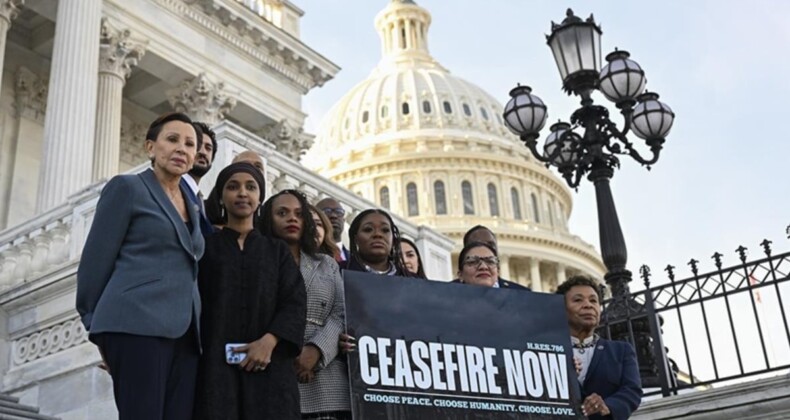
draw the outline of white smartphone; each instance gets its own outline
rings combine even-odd
[[[244,343],[227,343],[225,346],[226,361],[228,364],[235,365],[240,364],[246,358],[247,354],[244,352],[236,352],[235,349],[245,345]]]

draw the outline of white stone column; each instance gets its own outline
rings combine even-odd
[[[558,286],[564,282],[566,281],[566,269],[565,265],[558,263],[557,262],[556,269],[556,274],[557,284]]]
[[[209,81],[205,73],[201,73],[194,78],[183,81],[179,87],[166,92],[169,101],[175,111],[186,113],[192,120],[205,123],[210,126],[214,126],[225,118],[225,114],[231,111],[236,105],[236,100],[225,91],[223,82],[214,83]]]
[[[12,20],[17,16],[20,7],[24,4],[24,0],[0,0],[0,76],[3,70],[7,33],[10,27]],[[0,86],[2,82],[0,77]]]
[[[50,209],[63,202],[68,196],[84,187],[91,181],[92,167],[85,161],[92,159],[95,132],[97,83],[98,77],[99,45],[97,38],[100,28],[102,0],[83,0],[70,2],[60,2],[57,12],[52,62],[45,120],[43,154],[40,169],[37,208],[39,213]]]
[[[129,30],[116,30],[104,17],[101,21],[98,86],[96,116],[95,145],[93,160],[93,180],[108,178],[118,173],[120,157],[121,123],[122,109],[122,92],[125,81],[144,53],[147,41],[133,39]]]
[[[515,281],[515,279],[511,279],[510,264],[510,257],[506,255],[499,255],[500,262],[499,273],[501,277],[507,280],[511,280]]]
[[[542,292],[543,288],[540,273],[540,261],[536,258],[530,258],[530,276],[531,282],[530,286],[533,291],[538,292]]]

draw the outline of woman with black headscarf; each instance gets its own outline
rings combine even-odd
[[[202,298],[201,336],[204,350],[199,367],[195,412],[195,419],[297,419],[301,418],[298,386],[294,362],[301,349],[306,323],[306,306],[305,287],[297,266],[286,244],[279,240],[263,236],[253,225],[263,200],[264,182],[261,172],[251,164],[240,162],[229,165],[219,174],[215,188],[220,188],[220,204],[227,218],[227,225],[220,231],[206,237],[206,251],[199,268],[199,286]]]

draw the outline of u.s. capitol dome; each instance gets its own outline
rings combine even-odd
[[[430,55],[426,38],[432,17],[427,10],[408,0],[393,0],[374,18],[381,40],[382,58],[369,77],[358,84],[336,103],[323,118],[312,147],[302,160],[305,165],[356,193],[416,223],[430,226],[458,241],[457,252],[461,247],[461,238],[470,227],[481,224],[491,228],[498,236],[502,277],[544,291],[552,290],[570,274],[585,273],[600,277],[605,270],[596,249],[569,232],[567,223],[572,209],[572,196],[565,184],[532,158],[526,148],[505,127],[502,120],[502,104],[479,87],[452,74]]]

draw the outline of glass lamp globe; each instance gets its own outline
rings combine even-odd
[[[505,123],[509,130],[520,137],[537,136],[547,120],[547,107],[541,99],[532,93],[530,86],[518,86],[510,91],[511,98],[505,106],[503,116]]]
[[[572,131],[570,124],[563,122],[557,122],[550,127],[551,132],[547,137],[544,147],[544,157],[550,159],[549,163],[557,167],[563,167],[575,163],[578,157],[577,152],[578,145],[581,140],[580,136]]]
[[[663,140],[669,132],[674,122],[675,115],[669,106],[659,101],[659,95],[652,92],[647,92],[637,97],[638,103],[634,109],[631,117],[633,132],[639,137],[646,140]]]
[[[627,104],[633,106],[638,95],[643,92],[646,82],[645,74],[641,67],[634,61],[629,58],[630,54],[626,51],[617,51],[617,50],[605,56],[608,63],[601,71],[599,81],[599,90],[603,93],[605,97],[619,106]]]

